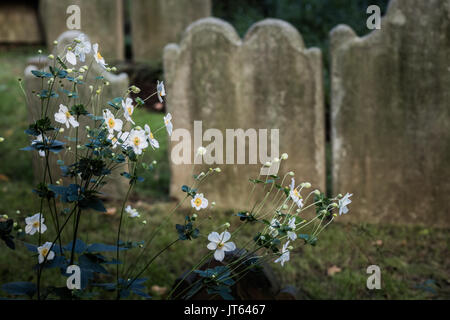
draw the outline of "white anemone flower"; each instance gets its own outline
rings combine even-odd
[[[164,83],[162,80],[160,83],[158,79],[157,82],[157,95],[160,102],[161,103],[163,103],[163,101],[162,97],[166,95],[165,90]]]
[[[276,229],[280,227],[280,223],[277,219],[273,218],[270,224],[269,229],[269,233],[272,237],[276,237],[278,234],[278,230]]]
[[[299,208],[302,208],[303,206],[303,201],[302,197],[297,189],[296,187],[295,189],[295,180],[293,177],[291,180],[290,191],[290,193],[289,194],[294,203],[296,203]]]
[[[98,43],[96,43],[92,46],[94,53],[94,58],[98,64],[102,66],[102,67],[106,69],[106,64],[104,59],[100,53]]]
[[[38,213],[36,213],[36,214],[30,217],[25,218],[26,225],[25,229],[25,233],[28,234],[33,235],[37,232],[40,232],[42,235],[47,229],[46,225],[44,223],[45,220],[42,214]]]
[[[69,51],[69,49],[66,54],[66,61],[73,65],[76,65],[77,63],[77,61],[75,53],[73,51]]]
[[[135,218],[140,217],[140,215],[136,209],[131,207],[132,206],[128,205],[125,210],[128,214],[129,217],[131,218]]]
[[[200,209],[204,209],[207,208],[208,204],[208,200],[206,198],[205,199],[203,194],[196,194],[192,200],[191,201],[191,206],[197,210],[198,212]]]
[[[114,131],[122,131],[123,121],[119,119],[117,119],[115,117],[109,109],[106,109],[102,111],[104,113],[103,117],[107,126],[109,132],[111,133]]]
[[[289,241],[288,241],[283,245],[280,257],[275,260],[274,262],[276,263],[281,262],[281,266],[284,266],[284,263],[288,261],[289,261],[290,257],[290,253],[288,249],[289,243]]]
[[[41,134],[37,136],[35,140],[32,141],[32,145],[39,144],[37,143],[42,143],[43,141],[43,135]],[[45,157],[45,150],[38,150],[39,154],[41,157]],[[46,138],[45,138],[47,143],[48,139]]]
[[[80,34],[78,38],[77,38],[79,41],[75,47],[74,52],[80,59],[81,62],[85,62],[85,58],[87,53],[88,55],[91,51],[91,44],[89,40],[87,38],[85,34]]]
[[[67,128],[69,128],[71,124],[74,128],[79,126],[79,124],[76,120],[74,116],[70,113],[66,105],[60,104],[59,106],[59,110],[58,112],[54,114],[55,121],[62,124],[65,124]]]
[[[107,138],[107,139],[111,141],[112,145],[113,150],[114,149],[119,145],[121,144],[119,140],[120,138],[123,142],[125,140],[129,133],[127,132],[118,132],[116,137],[113,132],[110,132]]]
[[[295,222],[295,217],[293,217],[289,220],[288,225],[288,227],[292,229],[291,230],[287,232],[287,236],[290,240],[295,241],[297,238],[297,234],[295,232],[296,225]]]
[[[124,112],[124,116],[127,121],[133,123],[131,124],[135,124],[136,123],[132,120],[131,115],[133,114],[134,110],[133,101],[131,98],[127,98],[124,102],[124,100],[122,100],[122,107]]]
[[[51,252],[50,249],[52,246],[52,242],[46,242],[41,246],[37,248],[39,255],[38,259],[40,264],[44,262],[45,258],[48,260],[46,261],[53,260],[55,256],[55,254],[52,250]]]
[[[144,149],[148,147],[148,144],[146,135],[145,131],[142,130],[132,129],[129,134],[127,138],[127,141],[126,145],[132,147],[135,154],[140,155]]]
[[[351,194],[347,193],[343,198],[339,200],[339,215],[345,214],[350,210],[346,207],[352,202],[349,198],[354,194]]]
[[[166,127],[166,129],[170,137],[172,135],[173,127],[171,120],[172,120],[172,117],[170,113],[168,113],[164,118],[164,123]]]
[[[152,133],[150,128],[147,124],[144,126],[146,135],[148,140],[149,141],[152,148],[155,149],[159,148],[159,143],[154,137],[153,133]]]
[[[225,256],[225,252],[230,251],[232,251],[236,249],[236,245],[232,242],[226,242],[231,238],[231,234],[227,231],[223,231],[220,235],[216,232],[211,232],[208,236],[208,240],[211,242],[206,246],[210,250],[215,250],[214,254],[214,258],[218,261],[222,261],[223,260]]]

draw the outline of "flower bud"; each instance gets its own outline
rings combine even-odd
[[[148,223],[146,222],[148,221],[144,220],[143,219],[142,224],[146,225]]]
[[[18,229],[18,232],[21,233],[22,233],[22,229]]]
[[[287,153],[283,153],[281,157],[282,160],[287,160],[288,158],[288,154]]]
[[[55,58],[53,54],[50,54],[48,57],[48,59],[53,60]]]
[[[269,167],[273,164],[269,161],[265,163],[264,165],[265,167]]]
[[[92,93],[94,88],[91,84],[89,87],[90,92]]]
[[[199,216],[198,215],[194,213],[192,216],[193,219],[195,219]]]
[[[137,94],[141,92],[140,88],[139,88],[134,85],[133,84],[130,88],[133,93]]]
[[[261,240],[265,240],[265,236],[261,236],[260,238]]]
[[[312,185],[308,182],[305,182],[300,185],[305,188],[310,188],[311,186]]]
[[[14,221],[13,226],[15,229],[18,225],[18,223],[16,222],[15,223]]]
[[[335,208],[339,207],[338,203],[332,203],[331,206],[335,207]]]
[[[334,212],[333,217],[337,217],[337,214],[335,213]]]
[[[327,210],[322,210],[318,213],[323,214],[327,214]]]
[[[153,165],[156,165],[157,163],[156,159],[155,161],[154,159],[152,162]]]
[[[109,86],[110,84],[109,80],[108,82],[107,80],[105,83],[106,86]]]
[[[111,68],[109,67],[107,67],[106,70],[107,72],[111,72]]]
[[[100,95],[101,91],[100,87],[99,89],[96,90],[96,94],[99,95]]]
[[[81,43],[81,40],[77,38],[75,38],[74,41],[76,43]]]
[[[139,244],[139,248],[143,248],[145,246],[143,244]]]
[[[290,251],[294,250],[293,249],[293,246],[289,246],[286,248]]]
[[[216,204],[217,203],[213,201],[211,204],[211,205],[213,208]]]
[[[230,228],[230,223],[228,222],[225,223],[225,228],[228,228],[226,229]]]
[[[273,163],[277,163],[281,160],[277,157],[276,157],[273,159]]]
[[[222,170],[218,167],[214,169],[216,172],[220,173],[221,171]]]
[[[292,171],[291,170],[288,174],[288,175],[293,176],[296,174]]]
[[[0,137],[0,142],[3,142],[5,139],[2,137]]]
[[[84,73],[86,71],[82,66],[79,70],[80,73]]]
[[[54,45],[57,45],[58,43],[57,39],[56,41],[55,39],[53,42]]]
[[[111,68],[112,73],[113,72],[117,72],[117,68],[115,66]]]
[[[42,50],[40,48],[38,51],[38,54],[42,54]]]
[[[285,203],[282,207],[282,209],[286,210],[287,208],[288,210],[288,205],[286,204]]]
[[[4,214],[3,217],[4,219],[8,219],[9,218],[8,215]]]
[[[319,196],[321,194],[319,190],[316,189],[314,192],[315,195]]]
[[[22,211],[18,210],[17,209],[16,214],[20,214],[21,212]]]
[[[71,72],[72,74],[73,70],[69,68],[70,69],[66,69],[66,72],[70,74]]]
[[[67,49],[68,51],[72,51],[72,47],[69,46]]]
[[[344,196],[342,194],[337,194],[339,195],[336,197],[340,198]]]

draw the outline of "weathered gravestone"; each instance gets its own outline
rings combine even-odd
[[[210,16],[212,9],[211,0],[134,0],[130,2],[131,8],[131,25],[133,57],[135,61],[156,63],[161,62],[164,46],[169,43],[179,41],[182,33],[188,25],[198,19]]]
[[[334,192],[348,191],[354,193],[351,216],[354,221],[409,223],[421,223],[438,226],[449,225],[450,157],[450,0],[398,0],[391,2],[386,15],[382,20],[381,28],[360,39],[348,26],[338,26],[331,32],[332,54],[332,127]]]
[[[73,68],[77,69],[84,65],[91,66],[86,74],[90,84],[95,77],[103,76],[105,80],[97,80],[95,90],[101,85],[102,89],[101,102],[95,111],[93,109],[93,99],[89,100],[91,94],[88,84],[80,85],[77,88],[79,98],[74,101],[65,94],[62,89],[73,91],[73,83],[63,79],[64,88],[56,82],[53,90],[60,96],[51,102],[48,113],[49,118],[55,123],[54,118],[54,114],[59,110],[59,104],[64,104],[70,108],[74,103],[78,104],[81,103],[87,106],[88,112],[101,116],[101,110],[108,108],[106,103],[116,97],[120,97],[125,93],[129,86],[129,81],[128,76],[124,73],[117,75],[107,72],[100,67],[94,60],[92,64],[93,53],[86,55],[86,61],[78,64]],[[49,64],[53,65],[53,61],[49,61],[44,58],[40,57],[29,61],[33,64],[29,64],[25,70],[25,84],[27,96],[29,115],[29,122],[32,123],[41,118],[41,106],[40,99],[31,91],[39,92],[41,89],[41,79],[34,76],[31,72],[33,70],[44,70],[48,71]],[[71,152],[65,150],[56,155],[51,152],[50,161],[50,166],[54,181],[62,177],[61,170],[55,161],[63,160],[65,165],[69,165],[75,162],[75,158],[74,151],[76,147],[74,141],[69,141],[66,137],[75,137],[76,129],[71,126],[69,130],[63,124],[64,132],[58,135],[58,140],[67,143],[66,147],[71,147]],[[103,188],[104,196],[108,198],[121,198],[126,192],[128,181],[119,175],[121,171],[119,166],[108,178],[108,185]],[[76,31],[67,31],[58,38],[58,45],[55,49],[55,57],[57,52],[63,52],[65,47],[72,43],[73,41],[80,33]],[[42,181],[44,170],[44,162],[37,152],[33,152],[33,169],[36,182]],[[92,119],[85,117],[80,117],[79,122],[79,140],[86,143],[86,132],[85,128],[87,125],[93,127],[94,123]],[[46,80],[44,83],[44,89],[48,89]],[[108,86],[101,83],[109,82]]]
[[[284,161],[280,171],[281,175],[291,170],[296,173],[297,182],[306,181],[323,190],[325,185],[324,124],[321,53],[318,49],[306,49],[301,36],[296,29],[283,21],[268,19],[253,25],[242,42],[232,26],[225,22],[214,18],[205,18],[194,23],[186,30],[179,46],[172,44],[165,47],[164,64],[167,87],[168,110],[172,113],[174,128],[184,128],[194,135],[194,121],[202,121],[205,142],[188,140],[191,163],[201,143],[216,160],[227,165],[213,164],[196,165],[195,172],[206,171],[210,167],[221,167],[223,173],[207,179],[201,190],[210,201],[215,201],[221,208],[250,209],[247,199],[251,186],[248,179],[258,177],[262,163],[285,152],[289,153],[289,159]],[[180,187],[191,182],[192,165],[174,163],[172,156],[171,171],[172,175],[170,191],[173,196],[182,197]],[[240,128],[255,133],[256,139],[235,140],[225,129],[235,130]],[[178,156],[177,140],[185,141],[174,133],[169,154]],[[279,130],[279,150],[270,146],[276,139],[271,139],[274,128]],[[245,164],[238,164],[237,155],[241,147],[245,148]],[[224,148],[214,151],[209,144],[222,139]],[[262,147],[265,141],[267,145],[267,154]]]
[[[40,43],[42,40],[42,36],[38,20],[38,16],[33,4],[21,2],[17,3],[3,2],[0,5],[0,43]]]
[[[93,43],[99,43],[102,54],[107,60],[124,60],[124,25],[123,0],[41,0],[39,7],[40,16],[43,24],[47,45],[51,50],[53,42],[59,35],[68,30],[67,21],[74,22],[71,18],[74,13],[67,13],[68,6],[78,6],[80,9],[80,30],[90,36]]]

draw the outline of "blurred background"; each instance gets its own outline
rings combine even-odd
[[[379,5],[382,15],[386,14],[389,0],[259,0],[135,1],[131,0],[115,1],[25,1],[1,1],[0,8],[0,135],[5,140],[0,143],[0,214],[5,214],[23,224],[23,219],[34,212],[38,201],[32,194],[33,183],[32,160],[30,153],[17,150],[30,142],[24,132],[28,125],[27,106],[17,78],[23,78],[26,66],[37,62],[38,49],[43,50],[42,57],[49,55],[54,40],[67,29],[65,8],[71,4],[79,4],[82,9],[82,30],[95,41],[103,44],[103,55],[109,63],[128,75],[130,83],[142,89],[141,98],[154,92],[157,79],[164,79],[163,50],[168,43],[179,43],[187,27],[198,19],[211,16],[222,19],[232,25],[242,39],[252,25],[266,18],[275,18],[288,22],[300,32],[306,48],[317,47],[322,51],[322,67],[324,121],[325,165],[325,186],[329,194],[333,192],[332,125],[332,95],[330,31],[339,24],[349,25],[360,38],[368,34],[366,9],[370,5]],[[378,223],[345,220],[333,225],[323,234],[317,246],[299,246],[293,255],[292,260],[284,269],[274,266],[274,272],[284,285],[294,285],[298,299],[450,299],[450,269],[448,224],[409,223],[406,218],[404,223]],[[158,166],[152,174],[146,173],[144,182],[137,186],[130,200],[149,224],[157,224],[172,207],[174,199],[169,193],[171,174],[169,158],[169,140],[163,135],[159,138],[160,148],[146,155],[147,161],[158,160]],[[190,266],[200,254],[193,243],[175,248],[154,267],[146,273],[153,280],[152,296],[162,295],[178,276]],[[114,243],[119,206],[117,200],[109,200],[107,214],[93,213],[81,223],[88,236],[87,242],[101,241]],[[12,272],[20,262],[29,258],[29,252],[19,247],[13,255],[0,243],[0,283],[16,280],[17,272]],[[147,102],[144,108],[136,110],[135,121],[139,125],[161,121],[168,109],[155,98]],[[365,285],[367,277],[366,267],[373,264],[380,265],[382,272],[382,290],[368,290]],[[147,234],[145,228],[140,222],[131,222],[128,233],[138,236]],[[156,245],[162,245],[176,235],[171,224]],[[231,213],[226,210],[213,210],[211,215],[225,218]],[[448,223],[448,206],[444,205],[440,214]],[[24,281],[33,279],[33,273],[27,271],[22,276]],[[174,224],[186,213],[182,211],[173,217]],[[443,194],[441,200],[448,203],[448,194]],[[441,28],[442,36],[448,36],[448,30]],[[181,256],[184,263],[177,263]],[[439,89],[448,92],[448,87]]]

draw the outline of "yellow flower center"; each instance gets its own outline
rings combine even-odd
[[[133,108],[129,107],[127,109],[129,115],[131,116],[132,114],[132,109]]]
[[[169,122],[169,120],[165,120],[165,121],[166,126]]]
[[[294,195],[299,198],[301,198],[301,196],[296,188],[294,191]]]
[[[72,116],[68,110],[65,114],[67,118],[70,118]]]
[[[196,198],[194,202],[197,207],[201,206],[202,202],[202,199],[200,198]]]
[[[98,50],[97,55],[98,60],[102,60],[103,58]]]
[[[37,220],[36,222],[35,222],[32,224],[34,228],[39,228],[40,224]]]
[[[225,245],[223,244],[225,243],[221,242],[217,245],[217,249],[218,247],[219,249],[223,247]]]
[[[108,120],[108,124],[110,128],[113,128],[115,124],[115,122],[113,118],[111,118]]]
[[[116,143],[118,140],[115,136],[112,140],[113,143]]]
[[[154,139],[154,137],[152,133],[150,131],[149,137],[150,135],[150,139]]]
[[[133,140],[134,145],[137,146],[140,144],[140,138],[139,137],[135,137]]]
[[[45,258],[46,257],[49,251],[47,248],[42,248],[41,251],[41,256],[42,254]]]

